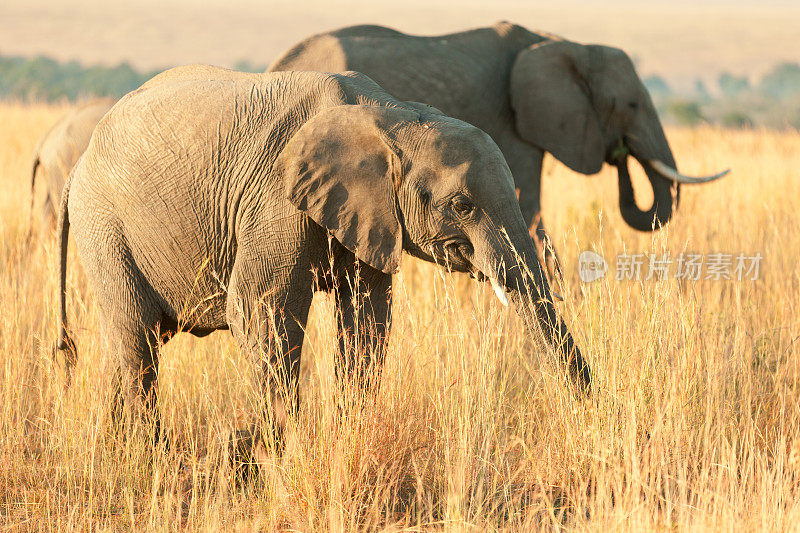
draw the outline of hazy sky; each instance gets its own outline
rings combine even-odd
[[[656,73],[688,86],[698,75],[710,80],[724,70],[756,77],[779,61],[800,61],[800,1],[707,0],[703,2],[684,0],[640,2],[580,0],[538,2],[526,0],[465,0],[445,2],[430,0],[380,1],[349,0],[334,2],[315,0],[286,0],[263,2],[248,0],[145,0],[134,2],[95,0],[44,1],[40,0],[0,0],[0,53],[20,55],[44,54],[63,60],[110,64],[125,60],[141,68],[156,68],[186,63],[199,62],[228,66],[242,59],[266,65],[283,50],[306,35],[338,27],[362,23],[382,23],[410,33],[435,34],[488,25],[501,18],[584,42],[595,42],[619,46],[635,58],[642,74]]]

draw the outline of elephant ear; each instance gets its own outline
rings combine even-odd
[[[399,220],[395,187],[401,171],[399,158],[384,140],[384,132],[402,120],[415,120],[418,114],[405,110],[367,105],[344,105],[322,110],[305,123],[290,139],[276,161],[276,167],[285,177],[286,194],[289,200],[318,224],[328,230],[345,247],[367,264],[386,273],[394,273],[399,269],[402,246],[402,228]]]
[[[551,153],[558,159],[575,171],[586,174],[593,174],[601,169],[605,156],[603,134],[590,96],[587,75],[599,60],[589,47],[568,41],[550,41],[528,47],[517,55],[511,74],[510,87],[511,102],[516,116],[516,126],[519,134],[528,141]]]

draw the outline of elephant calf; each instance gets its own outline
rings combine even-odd
[[[33,233],[34,219],[38,212],[41,217],[40,228],[50,230],[55,226],[58,204],[66,178],[88,145],[95,126],[116,101],[112,99],[96,99],[85,103],[66,114],[42,137],[34,151],[31,179],[31,199],[29,235]],[[37,177],[44,191],[40,205],[36,205],[34,191]]]
[[[65,187],[60,208],[59,348],[73,347],[65,328],[65,276],[67,237],[71,226],[80,257],[101,307],[124,388],[122,396],[141,406],[153,406],[159,343],[181,330],[201,337],[215,330],[230,329],[241,348],[255,355],[265,353],[264,383],[271,398],[278,429],[297,402],[299,360],[309,308],[316,290],[335,293],[341,337],[337,373],[340,378],[361,378],[370,361],[380,365],[390,321],[392,274],[399,269],[402,251],[490,281],[502,302],[509,295],[531,334],[539,335],[537,324],[568,365],[571,375],[582,387],[589,387],[590,371],[553,306],[550,292],[517,202],[511,173],[497,145],[481,130],[422,105],[394,99],[366,76],[353,72],[334,74],[307,72],[244,74],[201,65],[168,70],[123,98],[99,123],[87,150]]]

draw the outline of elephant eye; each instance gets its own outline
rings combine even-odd
[[[451,200],[450,205],[452,211],[462,217],[469,216],[474,211],[475,207],[467,198],[463,197],[457,197]]]
[[[628,107],[633,110],[634,110],[638,109],[639,103],[636,101],[631,101],[628,103]]]

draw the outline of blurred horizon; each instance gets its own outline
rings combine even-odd
[[[58,3],[40,0],[5,0],[0,8],[0,54],[30,57],[44,55],[62,62],[77,61],[85,65],[115,65],[125,61],[137,69],[153,70],[186,63],[206,63],[229,67],[244,61],[254,65],[267,65],[281,52],[307,35],[344,26],[368,23],[387,25],[408,33],[433,35],[490,25],[501,19],[535,29],[557,34],[571,40],[604,44],[623,48],[634,60],[642,76],[659,75],[677,90],[690,90],[700,79],[710,85],[723,71],[755,80],[781,62],[800,62],[800,6],[795,2],[776,0],[769,2],[708,0],[701,2],[655,0],[651,2],[572,0],[555,5],[509,0],[494,2],[491,6],[476,0],[436,3],[419,0],[369,2],[361,0],[346,0],[333,8],[320,0],[261,2],[246,0],[193,2],[189,0],[145,0],[129,3],[72,0]]]

